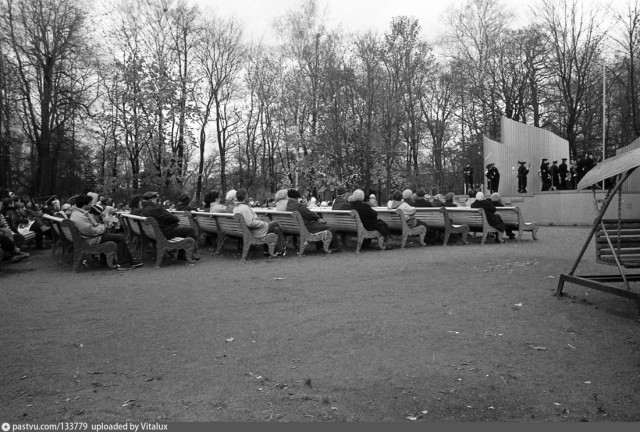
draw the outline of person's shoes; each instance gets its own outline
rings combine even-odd
[[[394,246],[390,245],[385,245],[383,249],[384,250],[393,250],[394,248]]]
[[[508,238],[512,240],[516,238],[516,235],[512,233],[508,235]]]
[[[29,257],[29,255],[21,252],[21,253],[14,255],[10,260],[11,263],[15,263],[20,261]]]
[[[141,267],[145,264],[141,263],[143,262],[133,261],[129,263],[129,266],[133,269]]]
[[[132,266],[126,265],[115,264],[113,268],[118,271],[125,271],[132,270],[133,268]]]

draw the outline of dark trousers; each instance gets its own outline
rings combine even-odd
[[[5,257],[9,257],[13,255],[15,250],[15,245],[12,240],[8,237],[1,234],[0,235],[0,249],[2,249],[5,253]]]
[[[179,225],[171,228],[162,230],[165,237],[168,239],[179,237],[183,238],[190,237],[197,241],[194,230],[190,227],[180,226]]]
[[[101,236],[100,241],[101,244],[110,241],[114,241],[117,245],[117,263],[121,265],[130,263],[134,260],[126,244],[125,237],[120,234],[106,233]]]
[[[379,232],[384,238],[385,242],[388,240],[388,237],[390,233],[388,226],[385,222],[379,219],[376,222],[375,230]],[[364,239],[362,245],[363,243],[363,246],[367,247],[371,244],[371,239]]]
[[[526,176],[524,177],[518,177],[518,192],[522,193],[526,193],[527,191],[527,178]]]

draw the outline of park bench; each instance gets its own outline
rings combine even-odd
[[[614,250],[617,255],[621,265],[627,268],[636,268],[640,267],[640,219],[603,219],[602,224],[598,225],[595,233],[596,261],[603,264],[616,265]]]
[[[489,234],[495,233],[500,241],[502,241],[502,233],[488,223],[484,210],[480,208],[454,207],[446,209],[452,224],[459,225],[468,225],[470,232],[478,232],[482,233],[481,245],[484,245]]]
[[[83,237],[73,221],[64,219],[60,221],[60,232],[64,240],[61,244],[70,244],[74,251],[73,264],[73,271],[78,272],[81,261],[87,255],[95,255],[104,254],[106,258],[106,263],[109,268],[114,268],[114,262],[117,252],[117,244],[112,241],[94,245],[88,243]],[[64,245],[63,247],[63,255],[64,253]]]
[[[42,218],[50,225],[52,232],[52,255],[56,254],[58,246],[60,246],[60,261],[61,263],[65,255],[70,249],[73,245],[73,243],[68,241],[66,236],[63,235],[61,222],[68,219],[65,218],[52,216],[45,213]]]
[[[533,240],[537,240],[538,224],[534,222],[525,222],[521,211],[519,207],[496,207],[496,213],[501,216],[506,226],[513,229],[517,229],[519,234],[517,240],[520,241],[524,231],[528,231],[532,233]]]
[[[337,231],[354,234],[357,236],[357,240],[356,253],[360,253],[363,241],[368,238],[371,239],[378,239],[378,245],[381,250],[384,250],[384,238],[377,230],[370,231],[365,229],[356,210],[336,210],[320,208],[314,208],[314,211],[320,215],[326,222],[328,226],[333,228]]]
[[[218,231],[216,221],[212,214],[208,212],[192,211],[191,213],[198,228],[197,233],[199,242],[202,236],[208,236],[211,238],[218,238]]]
[[[461,241],[463,244],[467,244],[467,237],[470,231],[468,224],[455,224],[452,222],[446,207],[416,207],[416,217],[427,224],[429,230],[441,231],[444,235],[443,242],[444,247],[447,245],[451,234],[461,234]]]
[[[400,209],[390,209],[382,207],[374,208],[378,214],[378,218],[386,222],[390,230],[391,231],[397,233],[399,232],[401,236],[401,249],[405,248],[406,241],[409,236],[418,236],[421,245],[425,245],[424,239],[427,231],[426,227],[419,225],[413,228],[409,227],[404,216],[404,212]]]
[[[305,249],[309,243],[322,242],[324,252],[327,254],[331,253],[330,246],[333,236],[330,231],[323,231],[316,233],[310,233],[306,227],[302,215],[297,211],[279,211],[268,209],[254,209],[257,214],[262,214],[268,216],[270,220],[279,224],[284,235],[290,235],[295,236],[299,239],[298,248],[298,253],[300,257],[304,256]]]
[[[193,262],[193,254],[195,251],[195,245],[196,241],[192,238],[188,237],[187,238],[177,237],[169,239],[164,236],[156,220],[151,217],[145,217],[128,214],[123,214],[123,220],[128,223],[130,229],[133,234],[133,243],[140,242],[140,249],[139,258],[143,256],[145,248],[150,245],[155,246],[156,254],[156,268],[160,268],[165,252],[184,250],[188,262]],[[135,250],[138,248],[131,248]]]
[[[131,252],[137,259],[141,259],[145,250],[149,244],[151,242],[144,233],[141,223],[146,218],[128,213],[121,213],[120,215],[122,222],[123,230],[125,233],[125,238],[128,246]]]
[[[179,226],[187,227],[188,228],[192,228],[195,234],[195,238],[197,239],[195,252],[199,251],[198,250],[198,245],[200,238],[200,230],[198,225],[194,218],[192,212],[188,210],[182,211],[177,210],[173,210],[169,212],[179,218]]]
[[[259,238],[254,236],[252,232],[247,226],[243,216],[241,214],[221,213],[208,213],[215,219],[217,226],[218,240],[218,244],[216,253],[220,253],[224,243],[228,237],[234,237],[242,239],[243,249],[241,260],[245,262],[249,251],[252,245],[260,245],[267,244],[270,257],[275,257],[275,249],[278,239],[277,233],[269,233],[265,236]]]

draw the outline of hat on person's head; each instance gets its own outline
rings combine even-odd
[[[274,201],[277,201],[275,202],[288,198],[288,193],[287,189],[283,189],[277,191],[274,197]]]
[[[179,198],[179,202],[183,204],[188,204],[190,201],[190,196],[185,193],[186,194],[181,194]]]
[[[401,201],[403,199],[403,195],[402,192],[398,191],[395,191],[392,197],[394,201]]]
[[[155,198],[156,198],[159,196],[157,192],[146,192],[143,196],[142,195],[143,199],[148,200]]]
[[[524,161],[518,161],[519,164],[525,164],[528,162]]]
[[[487,164],[486,166],[487,170],[489,168],[491,168],[491,164]]]
[[[336,194],[339,195],[343,195],[347,193],[347,191],[345,187],[343,186],[339,186],[337,189]]]
[[[567,158],[563,158],[560,160],[565,161],[567,160]]]
[[[376,197],[375,194],[372,193],[372,195],[371,193],[369,197],[371,198],[375,198]]]
[[[236,195],[237,191],[233,189],[227,192],[225,199],[226,202],[230,201],[236,198]]]
[[[417,192],[417,196],[420,197],[424,197],[426,195],[426,191],[422,188]]]
[[[557,164],[557,160],[556,160],[551,163],[556,164]]]
[[[485,196],[481,191],[476,193],[475,199],[479,201],[485,200]]]
[[[495,192],[491,194],[491,201],[492,201],[496,202],[501,200],[501,197],[499,193]]]
[[[542,162],[545,162],[549,159],[544,158],[543,157]]]
[[[410,199],[412,196],[413,192],[409,189],[405,189],[402,193],[402,198],[405,199]]]
[[[288,197],[291,198],[297,199],[302,197],[299,191],[298,191],[294,189],[289,189],[287,193]]]
[[[364,199],[364,193],[361,189],[357,189],[353,192],[352,197],[354,201],[363,201]]]

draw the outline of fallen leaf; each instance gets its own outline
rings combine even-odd
[[[591,381],[585,381],[584,384],[591,384]]]
[[[25,375],[23,376],[19,379],[23,380],[29,377],[27,376],[29,375]]]
[[[229,342],[233,342],[234,340],[234,338],[232,337],[228,338],[224,341]]]
[[[405,418],[411,421],[415,421],[419,418],[416,416],[408,416]]]
[[[458,331],[448,331],[448,333],[460,334],[459,333]]]
[[[518,303],[513,306],[519,307],[521,307],[524,305],[522,303]]]
[[[422,411],[422,414],[427,414],[428,412],[429,411],[426,410]]]
[[[284,278],[280,277],[275,277],[274,280],[284,280]]]
[[[561,404],[556,402],[552,403],[557,406],[560,406]]]
[[[531,348],[535,350],[546,351],[547,349],[547,347],[541,346],[533,346],[532,344]]]

